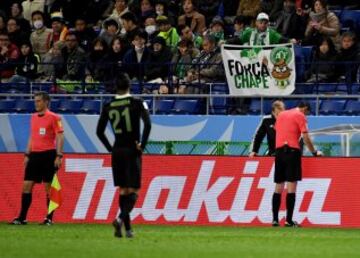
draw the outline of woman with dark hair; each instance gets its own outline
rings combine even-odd
[[[31,27],[29,21],[24,18],[23,15],[23,8],[21,4],[17,2],[15,2],[11,5],[10,10],[10,17],[18,20],[18,24],[22,32],[27,34],[30,35],[31,31]]]
[[[334,79],[335,69],[335,63],[337,55],[337,52],[334,45],[333,41],[328,37],[323,37],[319,44],[316,46],[313,57],[310,70],[309,71],[309,77],[306,82],[308,83],[321,82],[333,82],[335,78]]]
[[[91,49],[89,54],[87,58],[86,76],[86,80],[87,82],[98,81],[103,81],[104,77],[103,70],[105,69],[102,69],[104,57],[107,52],[108,48],[106,41],[103,39],[98,37],[93,41]]]
[[[327,4],[326,0],[315,0],[313,6],[312,10],[309,15],[309,21],[305,33],[305,37],[304,44],[311,45],[317,45],[322,36],[330,37],[334,44],[337,50],[340,48],[340,23],[338,17],[332,12],[327,9]]]
[[[183,0],[182,5],[184,13],[184,15],[179,16],[178,21],[178,26],[183,25],[188,25],[194,33],[196,33],[200,35],[205,31],[206,27],[206,25],[205,16],[196,11],[196,6],[193,0]]]
[[[172,12],[168,10],[168,1],[164,0],[157,0],[155,4],[155,7],[156,17],[161,16],[165,16],[167,17],[169,21],[172,26],[176,26],[176,23],[175,16]]]

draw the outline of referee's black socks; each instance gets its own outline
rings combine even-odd
[[[51,213],[46,216],[47,219],[52,220],[53,220],[53,216],[54,212],[53,210]],[[47,196],[47,209],[49,206],[50,200]]]
[[[32,193],[24,193],[22,194],[21,205],[21,209],[19,217],[20,220],[26,220],[28,210],[31,204],[32,200]]]
[[[286,207],[287,209],[286,220],[288,223],[292,223],[293,221],[293,213],[295,204],[296,194],[294,193],[287,193],[286,200]]]
[[[272,203],[273,220],[274,221],[279,222],[279,220],[278,216],[281,203],[281,193],[275,193],[273,194]]]

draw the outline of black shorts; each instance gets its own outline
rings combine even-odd
[[[28,163],[25,169],[25,174],[24,181],[34,181],[38,183],[44,182],[49,183],[51,182],[56,171],[54,164],[56,157],[56,150],[51,150],[47,151],[39,152],[34,152],[30,153]]]
[[[275,162],[275,168],[274,181],[275,183],[292,182],[299,181],[302,179],[301,156],[301,152],[299,149],[287,147],[284,147],[276,149]]]
[[[114,186],[118,186],[122,188],[130,188],[141,189],[141,155],[137,149],[133,148],[114,148],[112,154],[112,167]]]

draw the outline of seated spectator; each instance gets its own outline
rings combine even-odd
[[[0,78],[1,82],[6,82],[14,75],[15,71],[15,63],[19,57],[20,53],[18,48],[15,44],[11,43],[8,35],[6,32],[2,32],[1,34],[0,32]]]
[[[254,21],[258,14],[261,10],[260,0],[241,0],[239,3],[239,5],[237,10],[237,14],[238,16],[241,15],[251,17],[252,21],[253,19]]]
[[[47,40],[48,49],[49,48],[51,48],[55,42],[59,41],[65,42],[65,39],[68,32],[68,28],[65,25],[65,21],[62,15],[62,13],[58,12],[54,12],[56,13],[51,14],[51,21],[52,31],[49,36]]]
[[[20,27],[18,23],[18,20],[14,18],[9,18],[8,22],[7,23],[7,29],[9,38],[11,42],[12,43],[13,43],[19,48],[23,42],[28,41],[29,37],[29,35],[21,31]]]
[[[108,51],[108,46],[106,42],[101,38],[100,37],[95,39],[92,43],[92,47],[89,54],[88,53],[85,75],[86,73],[86,82],[103,81],[104,79],[104,58]]]
[[[177,24],[177,20],[176,22],[175,16],[172,12],[168,10],[168,1],[164,0],[157,0],[155,6],[156,17],[154,18],[156,19],[157,16],[164,16],[168,17],[170,24],[175,27]]]
[[[306,27],[304,45],[316,45],[323,35],[324,36],[331,37],[336,48],[339,49],[340,45],[340,25],[339,20],[335,14],[327,9],[326,0],[315,0],[312,11],[310,13],[309,21]]]
[[[127,51],[126,44],[123,38],[119,36],[118,36],[113,39],[110,50],[109,51],[105,56],[103,61],[105,70],[104,73],[104,77],[105,85],[107,92],[115,93],[114,85],[113,84],[113,80],[119,73],[123,72],[124,68],[122,62],[124,56]]]
[[[210,25],[210,29],[205,33],[208,35],[213,35],[216,40],[218,45],[222,44],[223,43],[225,38],[224,33],[224,23],[221,19],[220,17],[215,17]]]
[[[210,24],[215,16],[217,16],[219,7],[221,1],[217,0],[199,0],[199,12],[204,15],[204,16],[206,20],[206,26]]]
[[[75,21],[75,29],[74,31],[79,41],[79,46],[86,52],[90,50],[91,46],[91,44],[97,36],[96,33],[93,28],[87,26],[87,23],[85,18],[83,17],[78,17]]]
[[[32,51],[32,46],[30,42],[25,42],[21,44],[19,60],[18,58],[17,62],[15,74],[15,75],[12,76],[9,82],[12,83],[18,83],[27,82],[35,80],[38,76],[38,67],[40,59],[41,58]]]
[[[32,22],[34,29],[30,36],[30,40],[33,47],[33,52],[39,55],[42,60],[44,56],[49,50],[50,49],[47,43],[47,41],[51,33],[51,29],[47,28],[44,23],[45,18],[44,17],[44,13],[40,11],[34,11],[32,15]]]
[[[156,13],[155,14],[155,9],[153,1],[147,0],[140,0],[140,16],[138,16],[141,24],[143,24],[146,18],[150,16],[154,16]]]
[[[124,28],[123,27],[123,22],[121,17],[126,13],[130,12],[128,5],[129,0],[115,0],[115,3],[113,11],[109,18],[109,19],[113,19],[117,21],[119,25],[119,29],[122,35],[126,33]]]
[[[255,28],[248,27],[250,28],[245,29],[238,39],[238,40],[235,39],[231,42],[235,44],[258,45],[267,45],[274,44],[290,42],[288,41],[290,40],[284,37],[273,29],[268,27],[269,19],[268,15],[264,13],[260,13],[257,17],[256,24]],[[295,43],[296,41],[294,38],[289,41]]]
[[[172,53],[170,49],[166,45],[165,39],[161,37],[155,37],[152,42],[152,48],[150,53],[149,62],[145,69],[145,77],[144,79],[147,83],[155,80],[161,83],[165,82],[169,77],[170,64],[172,57]],[[167,86],[159,87],[159,93],[168,93]]]
[[[123,61],[125,72],[127,72],[132,81],[143,82],[144,76],[144,69],[150,58],[150,51],[146,45],[148,37],[147,33],[143,30],[136,30],[138,31],[134,34],[134,38],[132,42],[133,47],[125,54]]]
[[[308,83],[323,82],[334,82],[335,76],[334,77],[335,69],[335,64],[337,53],[334,44],[330,38],[323,38],[322,42],[316,46],[309,73],[309,77],[306,82]]]
[[[120,30],[119,29],[119,25],[117,21],[113,19],[108,19],[104,21],[103,25],[103,29],[99,37],[103,39],[108,45],[109,46],[114,38],[119,35]]]
[[[198,33],[196,34],[201,35],[206,29],[206,24],[204,15],[203,15],[196,11],[196,7],[193,0],[183,0],[182,5],[184,13],[185,14],[178,17],[178,26],[183,25],[188,25],[194,33]]]
[[[283,9],[280,14],[275,24],[275,29],[283,36],[287,38],[294,38],[298,40],[303,39],[305,30],[304,32],[305,23],[302,16],[297,13],[296,10],[296,0],[284,0],[284,4]]]
[[[178,28],[179,33],[182,40],[187,40],[193,42],[195,48],[200,49],[202,46],[203,40],[201,36],[194,34],[190,27],[187,25],[180,25]]]
[[[29,20],[24,19],[23,14],[23,8],[21,4],[17,2],[13,2],[11,6],[10,13],[10,17],[13,18],[17,19],[17,23],[23,33],[29,35],[31,32],[31,27],[29,21]]]
[[[151,41],[157,36],[159,32],[156,24],[156,20],[155,16],[151,16],[147,18],[146,19],[144,25],[145,26],[145,30],[148,34],[149,39],[147,40]]]
[[[69,32],[66,36],[65,46],[62,50],[62,56],[64,57],[64,61],[66,65],[65,73],[62,78],[64,80],[82,80],[84,77],[86,59],[86,55],[84,51],[79,47],[78,40],[75,33],[73,32]]]
[[[173,82],[177,85],[181,86],[174,88],[174,93],[184,94],[186,88],[183,84],[188,72],[192,67],[192,63],[195,58],[200,54],[200,51],[196,48],[191,40],[186,39],[182,39],[178,44],[178,50],[173,57],[171,62],[172,64],[172,74],[174,75]]]
[[[241,33],[248,27],[250,26],[250,18],[245,16],[239,15],[241,16],[237,16],[234,20],[234,32],[233,37],[236,38],[240,37]]]
[[[58,79],[62,78],[65,72],[65,68],[66,64],[64,64],[64,59],[62,55],[62,48],[64,47],[64,43],[61,41],[57,41],[53,46],[44,56],[42,60],[43,63],[42,68],[42,73],[39,79],[38,80],[42,82],[48,82],[50,81],[55,82],[57,78]]]
[[[31,20],[32,22],[32,16],[35,11],[37,11],[44,12],[45,2],[44,0],[26,0],[22,2],[23,14],[24,19],[25,19],[30,22]]]
[[[360,57],[360,51],[356,37],[356,35],[352,32],[344,32],[341,37],[341,47],[338,55],[336,59],[338,63],[336,69],[336,74],[339,81],[349,83],[356,82],[356,78],[359,67]]]
[[[283,0],[261,0],[261,4],[260,2],[261,8],[261,12],[268,13],[269,15],[269,19],[271,22],[275,22],[279,17],[281,12],[283,9]]]
[[[130,12],[128,12],[121,16],[121,18],[123,22],[123,27],[125,31],[125,37],[127,45],[127,47],[131,47],[135,34],[138,34],[139,28],[138,24],[138,20],[134,13]]]
[[[206,93],[208,89],[204,88],[200,88],[202,83],[206,83],[224,81],[224,72],[220,50],[217,46],[215,37],[209,35],[204,37],[203,48],[201,52],[198,57],[193,60],[193,67],[188,72],[185,81],[191,84],[186,87],[186,93]]]
[[[166,42],[166,45],[171,48],[172,51],[175,52],[176,48],[180,38],[177,32],[176,28],[172,27],[167,17],[163,16],[159,16],[157,19],[158,26],[160,31],[158,35],[159,36],[164,38]]]

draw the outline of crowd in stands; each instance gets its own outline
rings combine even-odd
[[[220,49],[221,44],[227,43],[231,44],[264,45],[290,42],[300,46],[314,46],[311,58],[311,62],[304,76],[304,82],[356,82],[360,57],[358,40],[359,26],[346,27],[340,22],[339,14],[332,10],[360,9],[360,0],[348,0],[219,0],[39,0],[13,1],[0,1],[0,78],[2,83],[45,82],[103,82],[108,92],[113,92],[112,79],[119,73],[124,72],[128,73],[133,82],[157,83],[159,86],[155,91],[162,94],[173,93],[203,93],[204,89],[197,85],[210,82],[224,82],[225,78]],[[144,93],[152,93],[153,90],[144,89]]]

